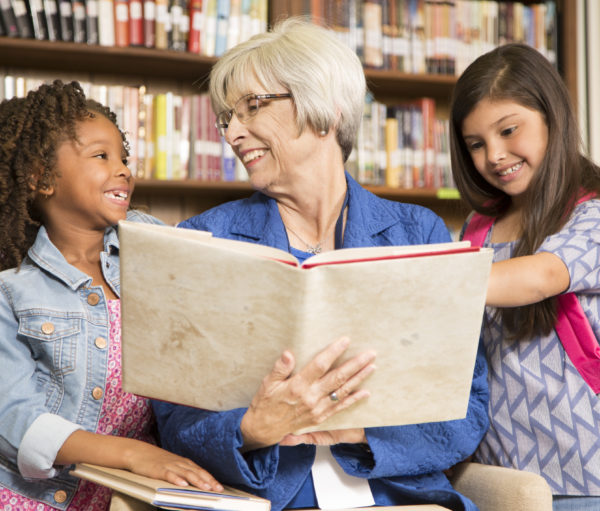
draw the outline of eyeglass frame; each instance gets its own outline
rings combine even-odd
[[[267,99],[275,99],[292,98],[292,93],[274,93],[260,94],[250,93],[239,98],[235,103],[233,109],[225,110],[216,115],[217,119],[215,124],[220,136],[224,137],[234,113],[240,122],[244,123],[249,119],[253,117],[258,113],[260,106],[258,106],[254,113],[245,116],[241,119],[236,110],[236,105],[245,99],[247,100],[251,97],[257,101]],[[225,115],[229,116],[227,122],[222,122],[221,120]]]

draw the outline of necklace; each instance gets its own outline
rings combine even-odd
[[[325,238],[318,242],[314,245],[311,245],[303,239],[292,229],[288,226],[285,226],[287,230],[293,234],[301,243],[305,245],[307,250],[305,251],[314,255],[322,252],[322,245],[327,242],[330,238],[332,236],[333,232],[332,232]]]

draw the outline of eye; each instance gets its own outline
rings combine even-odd
[[[512,126],[501,130],[501,132],[500,132],[502,136],[510,136],[517,128],[516,126]]]
[[[122,158],[122,163],[126,166],[128,166],[129,162],[129,159],[126,157]]]
[[[100,152],[96,154],[95,153],[94,158],[107,159],[107,153],[103,152]]]
[[[466,144],[469,151],[475,151],[483,147],[483,142],[479,141],[474,141]]]

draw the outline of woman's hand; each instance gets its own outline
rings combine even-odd
[[[360,443],[368,444],[364,428],[356,428],[354,429],[349,429],[326,431],[317,431],[296,435],[292,434],[285,436],[279,444],[285,446],[293,446],[301,444],[324,445],[333,445],[341,443],[351,443],[355,444]]]
[[[296,363],[292,354],[286,350],[275,364],[270,374],[265,377],[260,388],[243,418],[241,424],[241,430],[244,440],[244,449],[249,450],[276,444],[295,431],[306,427],[318,425],[336,413],[369,396],[368,390],[356,389],[374,369],[373,362],[376,353],[370,351],[364,352],[347,361],[339,367],[332,369],[333,364],[346,350],[349,344],[349,338],[340,338],[322,351],[301,370],[291,377]],[[331,399],[332,392],[336,392],[337,402]]]

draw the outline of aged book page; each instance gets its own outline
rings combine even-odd
[[[345,334],[352,340],[346,357],[371,348],[377,352],[376,369],[364,384],[372,396],[324,422],[319,429],[335,429],[397,425],[464,418],[466,412],[493,251],[467,248],[461,243],[407,247],[430,255],[389,259],[390,247],[382,247],[383,258],[377,259],[377,249],[351,249],[352,261],[365,254],[374,260],[341,264],[328,264],[305,269],[266,258],[280,251],[246,243],[210,238],[210,234],[167,227],[124,222],[120,223],[122,282],[123,384],[125,390],[145,396],[213,410],[223,410],[247,406],[265,376],[285,348],[293,352],[300,368],[331,341]],[[230,248],[245,245],[252,254]]]

